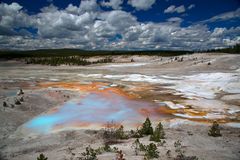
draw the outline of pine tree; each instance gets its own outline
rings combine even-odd
[[[116,138],[119,139],[126,139],[127,137],[124,132],[124,127],[121,125],[116,131]]]
[[[46,158],[45,155],[41,153],[39,156],[38,158],[37,156],[37,160],[48,160],[47,156]]]
[[[154,132],[153,133],[150,138],[150,141],[161,142],[161,139],[164,139],[165,133],[162,125],[160,121],[159,123],[156,127]]]
[[[145,121],[142,126],[141,133],[145,135],[152,135],[153,133],[153,128],[152,128],[150,119],[147,117]]]
[[[145,155],[145,158],[149,159],[158,158],[159,156],[159,152],[157,151],[157,147],[154,143],[150,143],[150,144],[146,146],[146,151],[144,157]]]

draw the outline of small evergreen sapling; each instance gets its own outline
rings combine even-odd
[[[169,159],[171,156],[171,150],[167,150],[166,154]]]
[[[141,150],[140,151],[140,146],[141,144],[138,138],[137,138],[132,145],[133,150],[134,148],[135,154],[136,155],[138,155]]]
[[[46,158],[45,155],[41,153],[39,156],[38,158],[37,156],[37,160],[48,160],[47,156]]]
[[[128,138],[126,134],[125,136],[124,128],[122,124],[116,131],[115,134],[116,134],[116,138],[119,139],[127,139]]]
[[[20,88],[18,92],[17,91],[17,95],[23,95],[24,93],[22,89]]]
[[[176,160],[197,160],[199,159],[195,156],[187,156],[186,157],[185,152],[182,148],[182,145],[180,140],[179,140],[174,143],[175,151],[177,154],[177,156],[173,159]]]
[[[218,123],[216,122],[218,121],[214,121],[208,133],[209,136],[217,137],[222,136],[220,132],[220,128]]]
[[[142,126],[141,131],[142,134],[145,135],[152,135],[153,134],[153,130],[150,119],[147,117],[145,121]]]
[[[106,144],[105,144],[103,148],[104,151],[107,152],[111,152],[112,149],[111,149],[110,145]]]
[[[97,154],[95,150],[89,146],[87,147],[86,148],[86,152],[81,153],[83,157],[83,160],[97,160]]]
[[[3,107],[7,107],[8,106],[6,102],[4,100],[3,102]]]
[[[117,155],[116,160],[125,160],[124,155],[121,149],[120,151],[118,151]]]
[[[118,142],[118,139],[116,135],[118,134],[116,134],[117,128],[117,124],[113,121],[109,122],[108,121],[104,130],[103,136],[105,141],[105,144],[113,144]]]
[[[22,95],[19,99],[20,102],[23,102],[24,100],[23,96]]]
[[[159,152],[157,151],[157,147],[154,143],[150,143],[150,144],[146,146],[145,156],[144,154],[145,159],[149,159],[158,158],[159,156]]]
[[[19,99],[15,98],[15,100],[14,101],[16,105],[20,105],[21,103]]]
[[[175,160],[182,160],[185,156],[185,154],[184,156],[185,152],[186,151],[182,150],[182,145],[180,140],[179,140],[175,142],[174,143],[175,151],[177,154],[177,158],[176,156]]]
[[[165,138],[165,133],[162,125],[160,121],[159,123],[156,127],[153,133],[150,137],[150,141],[160,142],[162,141],[160,140]]]
[[[131,130],[131,135],[130,136],[134,138],[139,138],[143,137],[142,132],[142,131],[138,129],[135,131]]]

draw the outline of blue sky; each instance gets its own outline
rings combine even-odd
[[[196,50],[228,47],[240,42],[240,0],[81,0],[35,0],[31,3],[25,0],[2,0],[0,4],[0,49],[30,49],[53,48],[76,48],[92,50],[97,49],[122,50],[145,50],[166,49],[181,50],[179,49]]]

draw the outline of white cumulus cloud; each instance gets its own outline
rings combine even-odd
[[[53,48],[68,48],[93,49],[108,49],[112,50],[125,49],[185,49],[193,49],[197,50],[213,48],[226,47],[240,42],[240,27],[230,27],[232,28],[217,27],[212,30],[204,23],[194,24],[187,26],[181,26],[182,18],[178,17],[172,17],[161,22],[140,22],[131,12],[127,12],[123,10],[115,10],[107,11],[101,10],[95,0],[83,0],[79,6],[75,6],[70,4],[64,9],[60,9],[52,4],[46,7],[42,8],[40,12],[29,16],[22,6],[17,3],[5,4],[7,3],[0,3],[0,49],[30,49]],[[211,20],[219,19],[223,20],[237,16],[239,11],[235,11],[229,12],[214,16]],[[31,28],[36,30],[34,35],[26,28]],[[179,7],[174,7],[175,9]]]
[[[130,4],[130,5],[138,10],[147,10],[151,8],[152,6],[156,1],[157,0],[128,0],[128,4]]]
[[[180,13],[184,13],[186,10],[184,6],[185,5],[182,5],[178,7],[174,6],[176,5],[173,5],[169,6],[166,10],[165,8],[164,13],[174,13],[175,12]]]
[[[111,0],[107,2],[106,0],[105,0],[101,2],[101,5],[105,7],[110,7],[114,9],[121,9],[121,5],[123,4],[123,0]]]
[[[195,4],[192,4],[188,6],[189,11],[190,10],[194,8],[195,6]]]
[[[224,21],[236,18],[239,19],[240,19],[240,8],[236,9],[235,11],[231,11],[220,14],[212,17],[206,20],[202,21],[204,23],[213,22],[220,21]]]

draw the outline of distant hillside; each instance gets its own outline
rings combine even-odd
[[[174,56],[187,54],[191,54],[194,52],[190,51],[166,51],[160,50],[162,51],[157,50],[151,51],[101,51],[93,51],[74,49],[43,49],[41,50],[21,51],[0,51],[0,58],[5,58],[9,59],[16,58],[37,57],[59,57],[78,56],[85,57],[98,56],[102,56],[121,55],[147,55],[152,56],[150,55],[167,56]]]

